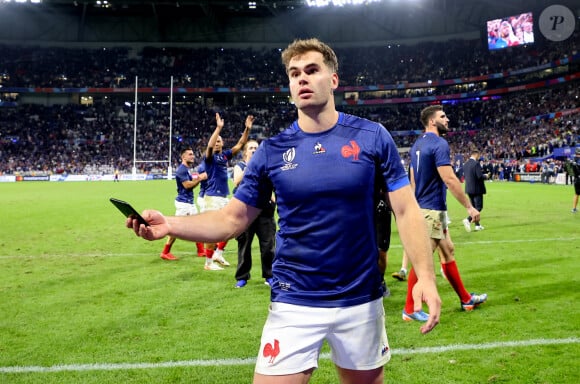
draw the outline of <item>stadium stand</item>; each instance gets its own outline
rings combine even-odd
[[[100,48],[2,43],[0,62],[0,174],[105,174],[117,169],[127,173],[133,165],[134,86],[136,75],[139,83],[137,159],[166,159],[169,151],[169,84],[172,77],[175,95],[172,111],[172,143],[186,142],[195,146],[198,159],[213,128],[213,117],[218,110],[226,119],[225,138],[240,136],[244,116],[250,112],[257,116],[253,137],[267,137],[287,126],[296,117],[286,88],[287,79],[280,63],[278,48],[248,46],[244,48],[135,46],[128,44]],[[450,39],[445,41],[365,47],[339,47],[341,86],[336,95],[340,109],[380,121],[393,135],[402,152],[411,145],[421,127],[416,118],[418,111],[428,103],[444,103],[453,128],[448,138],[453,156],[466,158],[471,147],[479,147],[486,161],[524,169],[528,158],[538,162],[552,157],[560,168],[563,157],[554,156],[555,148],[574,147],[579,143],[580,105],[578,90],[580,82],[580,33],[577,29],[572,37],[561,42],[519,47],[489,53],[479,40]],[[163,173],[166,166],[152,162],[138,164],[140,172]],[[180,159],[176,152],[171,158]]]

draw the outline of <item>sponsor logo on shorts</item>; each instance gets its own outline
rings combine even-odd
[[[383,356],[388,353],[389,349],[388,345],[384,344],[383,345],[381,349],[381,356]]]

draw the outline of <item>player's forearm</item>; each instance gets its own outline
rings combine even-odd
[[[431,245],[424,222],[424,218],[421,214],[419,210],[415,212],[408,212],[398,216],[396,221],[400,236],[401,241],[406,254],[418,277],[423,279],[435,279],[434,268]],[[417,225],[419,223],[422,225]]]
[[[393,212],[396,218],[396,223],[404,250],[416,271],[417,275],[422,278],[435,278],[431,244],[428,236],[424,218],[417,202],[410,187],[404,187],[396,191],[389,193],[389,198]]]
[[[458,202],[468,210],[472,207],[470,200],[464,192],[459,182],[456,178],[453,180],[445,180],[446,184],[449,190]]]
[[[189,190],[193,189],[198,186],[201,181],[202,180],[196,179],[192,179],[194,180],[183,182],[184,189],[185,188]]]
[[[208,211],[197,215],[185,216],[172,216],[166,218],[170,227],[169,232],[170,236],[185,240],[199,242],[216,242],[226,240],[236,236],[238,232],[234,226],[220,214],[220,211]]]
[[[246,127],[246,128],[243,133],[239,140],[233,148],[232,146],[232,152],[233,154],[237,154],[243,147],[247,142],[248,140],[251,127]]]
[[[209,157],[212,153],[215,145],[221,132],[221,128],[218,126],[211,135],[207,145],[206,154]]]

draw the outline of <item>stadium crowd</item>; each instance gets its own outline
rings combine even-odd
[[[0,109],[0,174],[94,174],[111,173],[116,169],[126,173],[132,170],[134,155],[140,172],[166,172],[170,149],[169,130],[169,106],[165,103],[148,102],[138,104],[137,145],[133,153],[134,127],[134,107],[123,98],[105,98],[86,107],[76,104],[43,105],[19,103],[17,98]],[[88,87],[107,88],[130,87],[138,74],[140,87],[166,87],[170,75],[174,76],[177,87],[231,87],[249,89],[286,86],[287,76],[279,71],[279,49],[187,48],[144,48],[140,53],[130,48],[87,49],[15,46],[2,46],[3,56],[0,60],[0,89],[11,87]],[[555,148],[576,145],[580,134],[580,98],[577,80],[565,84],[508,94],[486,100],[458,100],[444,104],[452,129],[448,137],[453,156],[467,158],[472,147],[479,148],[485,161],[494,165],[498,179],[502,166],[525,171],[528,160],[549,157]],[[396,84],[482,75],[533,67],[578,54],[577,33],[567,41],[544,46],[518,47],[517,53],[509,50],[485,52],[482,44],[459,40],[441,43],[421,43],[417,45],[367,48],[337,48],[341,58],[341,86],[356,85]],[[250,112],[256,116],[254,138],[266,137],[284,128],[295,119],[295,109],[289,101],[269,101],[210,104],[203,98],[192,98],[187,102],[175,102],[172,109],[171,132],[171,157],[175,169],[179,160],[179,143],[184,142],[194,146],[199,160],[214,126],[215,111],[219,111],[226,121],[223,136],[228,146],[242,133],[244,117]],[[338,106],[342,110],[378,121],[391,131],[399,148],[409,148],[421,128],[416,116],[425,103],[403,103],[378,106]],[[524,71],[525,75],[504,81],[508,82],[531,82],[534,78]],[[563,117],[534,119],[535,116],[571,112]],[[471,85],[473,89],[487,86],[482,83]],[[434,93],[446,92],[445,87],[439,87]],[[403,89],[403,93],[427,91]]]
[[[111,88],[132,87],[138,75],[141,87],[169,87],[169,77],[173,74],[175,87],[231,87],[241,89],[287,87],[287,77],[280,69],[280,49],[266,47],[232,48],[210,47],[201,48],[185,47],[145,47],[141,49],[133,47],[74,48],[65,47],[13,45],[0,44],[2,55],[0,59],[0,82],[4,87]],[[566,40],[543,45],[538,43],[529,46],[489,52],[484,43],[478,40],[454,40],[443,42],[424,42],[413,45],[394,45],[363,47],[336,47],[340,61],[341,86],[415,83],[429,80],[463,78],[523,69],[537,66],[578,54],[579,31]]]

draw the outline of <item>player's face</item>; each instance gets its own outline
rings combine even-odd
[[[250,157],[251,158],[258,148],[258,143],[256,142],[250,141],[252,142],[248,142],[246,149],[246,161],[249,161]]]
[[[338,86],[338,75],[330,70],[324,63],[323,56],[320,52],[314,51],[310,51],[301,55],[293,57],[288,64],[288,73],[291,97],[299,110],[304,110],[313,108],[320,109],[328,105],[333,100],[333,92]]]
[[[221,136],[219,136],[214,146],[214,152],[219,153],[222,151],[223,147],[223,140]]]
[[[448,126],[449,120],[446,115],[445,112],[441,111],[436,111],[433,120],[434,118],[434,123],[440,135],[443,135],[449,131]]]
[[[183,163],[189,167],[191,167],[193,164],[195,160],[195,156],[192,150],[188,150],[184,152],[181,157],[182,159],[182,163]]]

